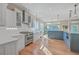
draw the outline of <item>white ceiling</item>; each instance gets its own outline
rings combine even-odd
[[[69,10],[72,9],[73,11],[72,15],[73,13],[74,15],[74,4],[76,3],[28,3],[24,4],[21,4],[24,6],[28,8],[29,10],[30,8],[30,12],[34,15],[40,18],[41,18],[41,20],[48,22],[48,21],[59,20],[68,20],[69,16]],[[77,8],[77,15],[79,15],[79,5]],[[59,15],[58,18],[57,20],[57,15]]]

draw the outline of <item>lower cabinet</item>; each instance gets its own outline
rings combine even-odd
[[[17,54],[16,47],[16,41],[8,43],[5,45],[5,55],[13,55]]]
[[[4,45],[0,45],[0,55],[4,55],[5,53],[4,49]]]
[[[0,45],[0,55],[16,55],[18,52],[17,53],[16,48],[17,44],[16,46],[17,41],[11,41],[13,42],[9,42],[5,44]]]
[[[48,31],[48,38],[53,39],[63,40],[63,31]]]
[[[70,40],[71,44],[70,45],[71,51],[78,52],[79,52],[79,34],[75,33],[71,33],[71,42]]]
[[[20,50],[22,50],[25,46],[25,44],[24,35],[20,35],[16,36],[12,39],[16,39],[16,40],[2,44],[0,44],[0,55],[18,55]]]
[[[63,32],[63,37],[64,41],[68,48],[70,48],[70,42],[69,33],[65,32]]]
[[[17,46],[17,52],[21,51],[25,46],[25,40],[24,35],[18,35]]]

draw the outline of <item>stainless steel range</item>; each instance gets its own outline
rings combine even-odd
[[[33,33],[31,32],[21,32],[19,33],[24,34],[25,40],[25,46],[33,42]]]
[[[27,45],[33,42],[33,33],[32,32],[28,32],[25,36],[25,45]]]

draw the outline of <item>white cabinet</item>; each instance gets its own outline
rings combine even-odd
[[[22,11],[16,8],[15,7],[16,17],[16,25],[17,27],[21,27],[22,23]]]
[[[4,55],[5,51],[4,50],[4,45],[0,45],[0,55]]]
[[[5,55],[13,55],[17,54],[16,47],[17,46],[16,43],[18,42],[14,41],[13,42],[7,43],[5,46]]]
[[[2,4],[0,4],[0,27],[2,24],[1,25],[2,22]]]
[[[21,51],[25,46],[25,39],[24,35],[21,34],[17,34],[12,37],[15,39],[17,39],[16,48],[16,52],[18,55],[19,51]]]
[[[25,40],[24,35],[18,35],[17,40],[18,38],[17,45],[17,52],[21,51],[25,46]]]
[[[0,26],[5,26],[6,24],[6,16],[5,18],[6,14],[6,8],[7,4],[5,3],[0,3]]]
[[[7,27],[10,27],[12,28],[15,27],[13,28],[17,27],[21,27],[22,17],[22,11],[13,10],[7,9],[6,10],[6,23]]]
[[[16,9],[15,11],[8,9],[8,5],[10,4],[4,3],[0,3],[0,26],[4,26],[13,28],[14,27],[21,26],[22,14],[22,12],[20,13],[21,12],[17,13]]]
[[[23,49],[25,46],[24,35],[19,35],[13,39],[18,39],[7,43],[5,43],[0,45],[0,55],[15,55],[19,54],[19,51]]]
[[[16,12],[14,11],[12,11],[8,9],[6,9],[6,26],[9,27],[16,27]]]
[[[17,41],[13,41],[11,42],[10,42],[3,44],[0,45],[0,55],[14,55],[18,54],[17,49]]]

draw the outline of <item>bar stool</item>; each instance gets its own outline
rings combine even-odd
[[[43,35],[39,37],[41,38],[34,44],[36,44],[36,48],[34,48],[33,53],[35,55],[52,55],[52,54],[48,49],[48,40],[47,36]]]

